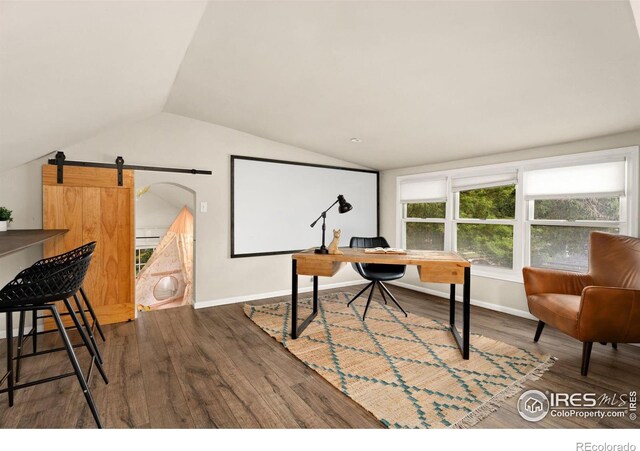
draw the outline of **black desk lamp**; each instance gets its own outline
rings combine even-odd
[[[326,223],[325,225],[326,214],[332,207],[339,203],[339,213],[342,214],[349,212],[353,209],[352,205],[348,203],[345,199],[343,195],[338,195],[337,199],[331,206],[321,213],[321,215],[310,225],[312,229],[321,218],[323,220],[322,229],[322,246],[314,251],[318,254],[328,254],[328,250],[325,244],[325,239]]]

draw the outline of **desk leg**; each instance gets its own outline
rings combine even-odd
[[[456,292],[456,285],[451,283],[450,288],[450,325],[453,327],[455,323],[455,306],[456,298],[455,300]]]
[[[291,335],[292,339],[296,339],[298,335],[297,330],[297,312],[298,290],[298,285],[297,262],[295,259],[292,259],[292,296],[291,319]]]
[[[318,276],[313,276],[313,315],[317,314],[318,310]]]
[[[459,348],[463,358],[468,361],[470,352],[470,267],[465,267],[464,272],[463,297],[463,324],[462,337],[455,326],[455,285],[451,283],[450,294],[450,329]]]
[[[463,302],[463,357],[466,361],[469,359],[470,347],[470,267],[466,267],[464,270]]]
[[[292,296],[291,319],[291,338],[296,340],[318,313],[318,276],[313,276],[313,311],[298,327],[298,285],[297,262],[294,258],[292,261]]]

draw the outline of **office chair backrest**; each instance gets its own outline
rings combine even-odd
[[[387,240],[383,237],[377,236],[379,237],[352,237],[350,241],[350,248],[366,248],[385,247],[389,247]]]
[[[404,273],[406,266],[402,265],[377,264],[373,263],[352,263],[352,267],[359,273],[364,276],[363,271],[373,271],[383,273],[396,273],[401,277]],[[389,247],[387,240],[383,237],[380,236],[376,237],[352,237],[350,241],[350,248],[364,248]]]

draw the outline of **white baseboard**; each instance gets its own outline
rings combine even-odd
[[[6,333],[6,329],[2,329],[1,331],[0,329],[0,339],[4,339],[7,338]],[[18,337],[19,332],[19,328],[14,328],[13,331],[13,336],[14,338]],[[30,330],[30,326],[27,326],[26,331],[25,333],[29,331]]]
[[[198,309],[211,307],[229,304],[238,303],[268,298],[289,295],[291,294],[291,289],[277,291],[226,298],[203,301],[199,301],[194,304],[194,309]],[[357,280],[332,284],[319,285],[319,290],[339,288],[363,284],[367,282],[362,279]],[[302,288],[299,288],[299,293],[307,293],[312,291],[313,287],[306,287]]]
[[[528,319],[537,320],[534,316],[529,313],[529,312],[484,301],[477,300],[472,298],[470,304],[491,310],[500,312]],[[447,295],[440,291],[424,287],[414,285],[402,282],[393,281],[387,283],[404,288],[432,295],[446,299],[448,299]],[[462,302],[462,296],[458,295],[456,297],[456,301]]]

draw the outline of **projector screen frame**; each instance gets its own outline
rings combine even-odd
[[[321,168],[353,172],[376,174],[376,234],[379,235],[380,231],[380,172],[375,170],[353,168],[329,165],[317,164],[286,160],[271,159],[238,155],[230,155],[230,258],[239,258],[263,256],[291,254],[301,251],[305,249],[294,249],[278,251],[247,253],[239,254],[235,252],[235,197],[234,193],[235,185],[235,160],[247,160],[268,163]],[[318,226],[318,244],[321,240],[321,230]],[[326,206],[319,206],[318,213],[319,215]],[[335,199],[327,199],[327,206],[331,204]],[[309,218],[310,223],[316,218]],[[343,193],[336,193],[336,198],[338,195]]]

